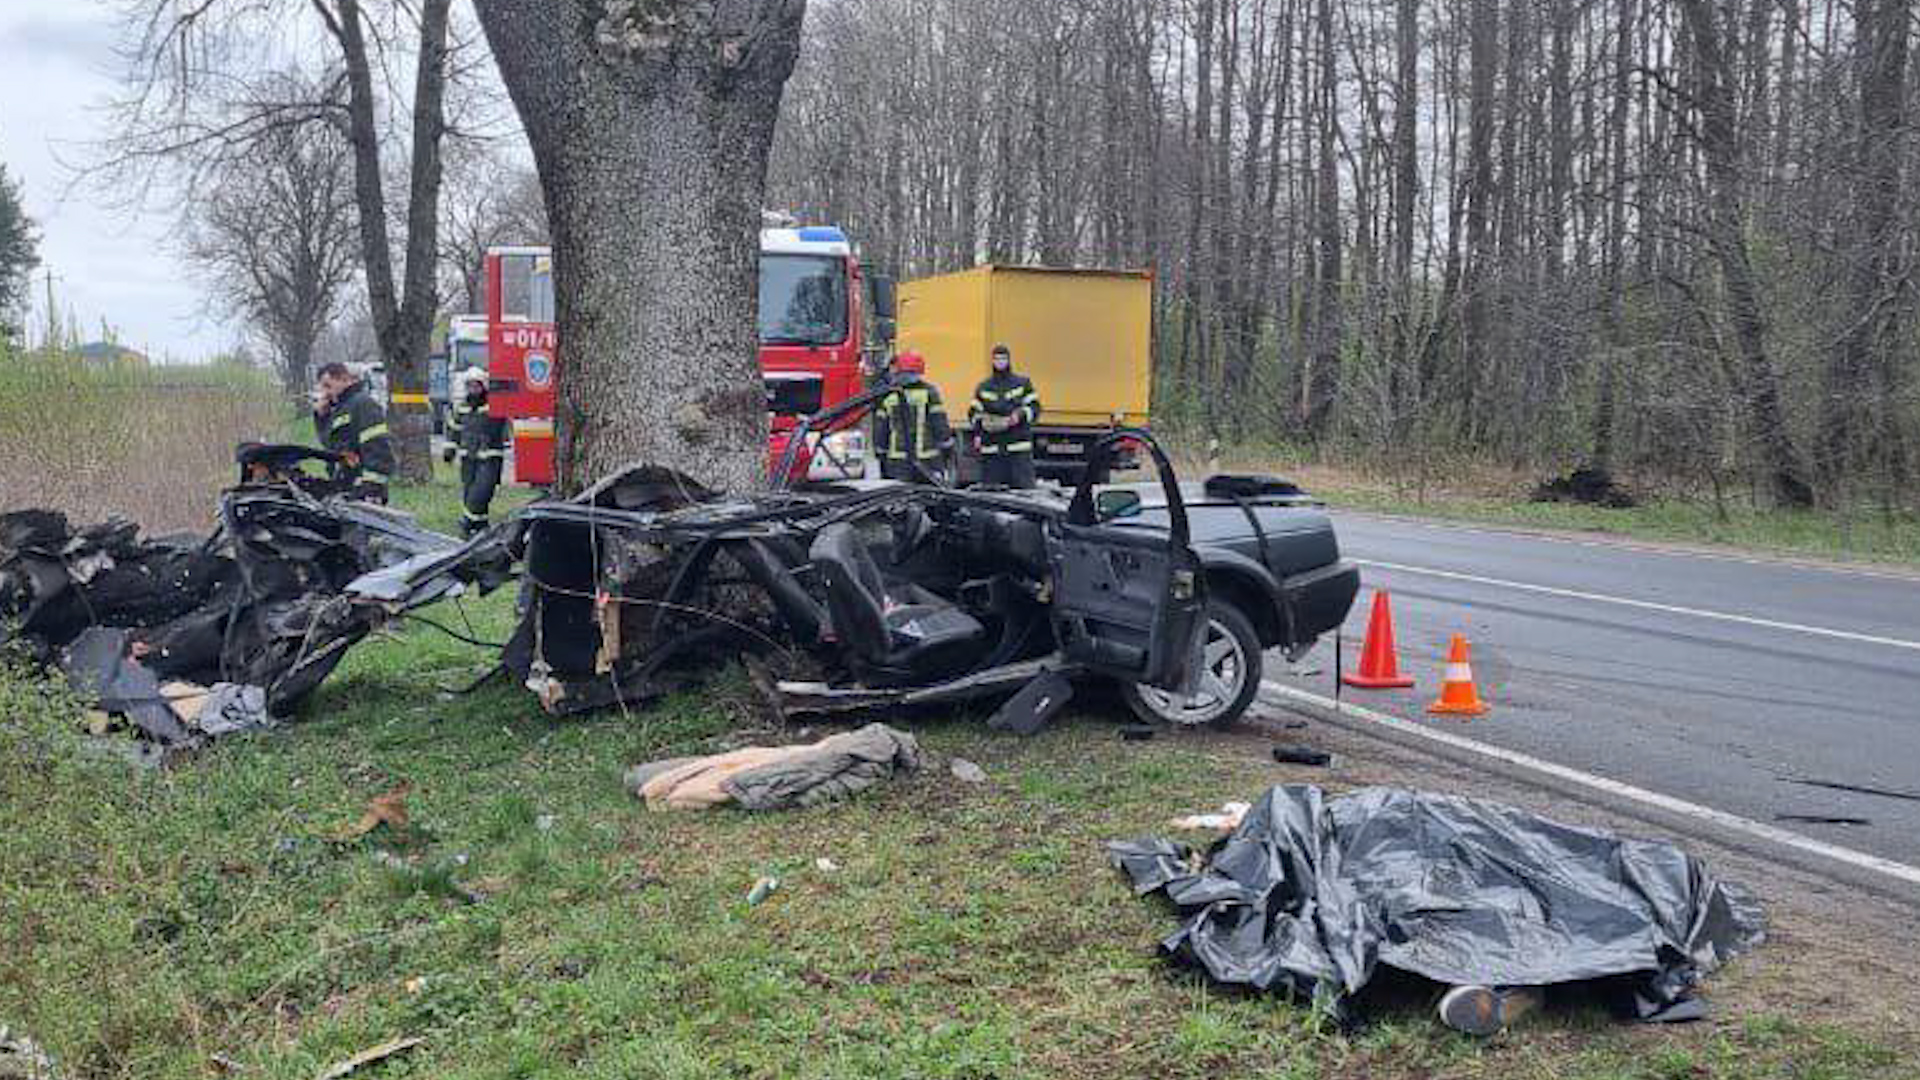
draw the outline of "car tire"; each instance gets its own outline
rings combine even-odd
[[[1179,694],[1135,683],[1122,684],[1120,694],[1132,712],[1142,720],[1175,728],[1228,727],[1242,715],[1258,692],[1263,670],[1263,654],[1259,637],[1250,620],[1233,604],[1219,599],[1209,601],[1204,652],[1208,668],[1194,694],[1182,700]]]

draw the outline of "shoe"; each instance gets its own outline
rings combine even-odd
[[[1439,1019],[1448,1027],[1466,1034],[1484,1037],[1498,1033],[1541,1004],[1542,996],[1538,988],[1527,987],[1499,990],[1479,985],[1464,985],[1451,988],[1442,998],[1438,1006]]]

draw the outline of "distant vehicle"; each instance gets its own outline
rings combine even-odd
[[[435,435],[441,434],[445,426],[445,418],[449,405],[448,391],[449,377],[447,352],[443,348],[430,354],[428,358],[428,396],[432,417],[432,430]]]
[[[868,310],[871,306],[882,336],[891,333],[891,283],[882,277],[869,282],[842,230],[829,226],[763,228],[760,235],[759,314],[760,364],[766,379],[769,412],[773,415],[768,467],[781,459],[796,417],[815,413],[864,390],[863,353],[869,339]],[[555,477],[554,389],[560,358],[554,315],[553,268],[550,247],[494,247],[485,256],[487,351],[491,408],[513,420],[513,474],[519,482],[545,486]],[[856,417],[802,450],[795,466],[799,477],[840,478],[862,475],[867,454],[866,437]],[[867,285],[876,286],[877,305],[866,303]]]
[[[448,323],[445,349],[430,367],[429,395],[433,405],[436,432],[444,430],[447,415],[453,404],[451,381],[451,373],[477,366],[484,370],[488,368],[488,323],[485,314],[461,314],[452,316]]]
[[[1149,428],[1152,277],[1149,272],[990,265],[902,283],[899,289],[899,349],[919,352],[926,359],[926,378],[940,388],[958,425],[976,384],[989,373],[989,353],[997,343],[1010,346],[1015,370],[1033,379],[1043,410],[1034,430],[1036,474],[1070,484],[1080,481],[1092,443],[1117,427]],[[958,471],[963,482],[979,477],[979,463],[964,439]],[[1135,448],[1123,445],[1109,469],[1131,469],[1138,463]]]

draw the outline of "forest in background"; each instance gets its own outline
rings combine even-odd
[[[769,203],[845,226],[871,262],[908,278],[987,262],[1151,268],[1156,277],[1156,421],[1191,437],[1290,447],[1408,470],[1466,460],[1549,473],[1596,465],[1667,493],[1779,505],[1868,505],[1910,511],[1920,417],[1912,294],[1916,72],[1912,0],[824,0],[813,4],[770,166]]]

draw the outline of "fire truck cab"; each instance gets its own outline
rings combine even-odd
[[[780,226],[761,230],[758,297],[759,361],[766,380],[768,407],[772,415],[769,464],[780,460],[796,417],[815,413],[864,390],[863,349],[867,341],[866,280],[845,234],[831,226]],[[546,247],[501,247],[488,250],[485,261],[490,399],[494,414],[512,418],[514,477],[518,482],[549,486],[555,479],[554,388],[559,366],[551,251]],[[862,475],[866,465],[865,434],[855,416],[798,455],[795,471],[814,478]]]

